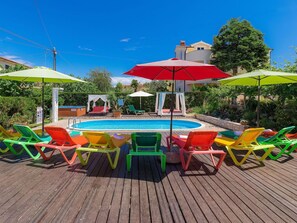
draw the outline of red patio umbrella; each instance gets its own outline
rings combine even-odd
[[[178,80],[199,80],[213,78],[222,78],[229,77],[229,75],[225,73],[213,65],[205,64],[177,59],[177,58],[155,62],[143,64],[139,64],[134,67],[130,70],[124,73],[129,75],[141,77],[153,80],[173,80],[171,81]],[[171,101],[170,112],[171,110],[170,133],[170,149],[172,146],[172,129],[173,109],[174,111],[173,103],[174,99],[173,98],[173,94],[174,90],[172,87]]]

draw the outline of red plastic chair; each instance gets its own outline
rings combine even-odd
[[[46,132],[52,137],[52,140],[47,144],[43,143],[39,143],[35,144],[35,147],[41,155],[44,160],[49,160],[53,155],[55,151],[59,151],[61,154],[64,160],[70,165],[75,161],[77,154],[75,151],[71,159],[68,159],[66,155],[65,156],[65,151],[66,151],[78,148],[82,146],[83,145],[88,143],[88,140],[83,136],[79,135],[72,137],[69,134],[66,129],[65,129],[61,127],[55,127],[51,126],[49,127],[45,127]],[[49,156],[45,156],[47,155],[42,151],[43,146],[45,148],[51,149],[52,151]]]
[[[176,145],[180,148],[180,157],[183,169],[186,170],[188,169],[191,159],[194,154],[209,154],[210,156],[215,169],[219,169],[226,155],[226,153],[222,150],[213,150],[212,145],[217,135],[217,132],[209,131],[193,131],[189,133],[189,134],[186,138],[178,136],[172,136],[172,143]],[[213,156],[215,154],[221,155],[217,164],[216,163]],[[169,147],[169,137],[167,137],[167,143]],[[185,154],[189,155],[187,160],[186,160]]]

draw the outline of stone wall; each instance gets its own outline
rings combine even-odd
[[[244,125],[242,125],[239,123],[234,122],[230,121],[224,120],[210,116],[200,114],[196,114],[195,117],[200,120],[206,122],[210,123],[219,127],[225,128],[228,129],[235,131],[243,131],[244,129]]]

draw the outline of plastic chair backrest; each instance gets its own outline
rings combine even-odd
[[[129,110],[132,111],[136,111],[135,107],[133,106],[135,105],[128,105]]]
[[[132,133],[131,135],[132,143],[132,147],[134,151],[135,149],[136,151],[137,147],[151,147],[155,149],[155,151],[159,151],[161,146],[161,139],[162,135],[160,133],[156,132],[148,132],[142,133],[136,132],[138,133]]]
[[[264,128],[251,128],[247,129],[241,134],[233,145],[236,146],[236,145],[241,146],[249,146],[253,144],[253,143],[257,143],[257,137],[261,135],[261,134],[264,130]]]
[[[43,140],[30,128],[28,126],[15,124],[15,125],[12,126],[14,127],[16,131],[20,133],[21,137],[20,139],[22,140],[26,140],[28,142],[42,142]]]
[[[192,151],[196,149],[203,150],[209,150],[211,147],[217,135],[217,132],[211,131],[193,131],[189,133],[185,146],[182,148],[189,151]]]
[[[0,125],[0,135],[1,137],[8,138],[12,136],[7,130],[3,128],[4,127]]]
[[[111,145],[110,139],[110,135],[104,132],[89,131],[87,132],[83,132],[83,136],[85,136],[89,142],[91,147],[93,145],[98,146],[104,146]]]
[[[76,144],[72,139],[67,130],[61,127],[50,126],[46,126],[45,129],[48,134],[52,137],[52,139],[50,143],[51,144],[60,145],[58,146],[64,145],[71,146]]]
[[[265,142],[271,142],[273,144],[272,142],[279,142],[285,139],[288,140],[287,136],[285,135],[287,134],[295,128],[295,126],[288,126],[290,127],[286,127],[282,129],[273,136],[265,140]]]

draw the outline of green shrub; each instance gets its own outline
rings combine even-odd
[[[1,106],[0,115],[0,124],[6,128],[10,127],[15,123],[23,123],[28,124],[33,123],[36,115],[36,105],[34,99],[30,98],[22,97],[0,97],[0,108]]]

